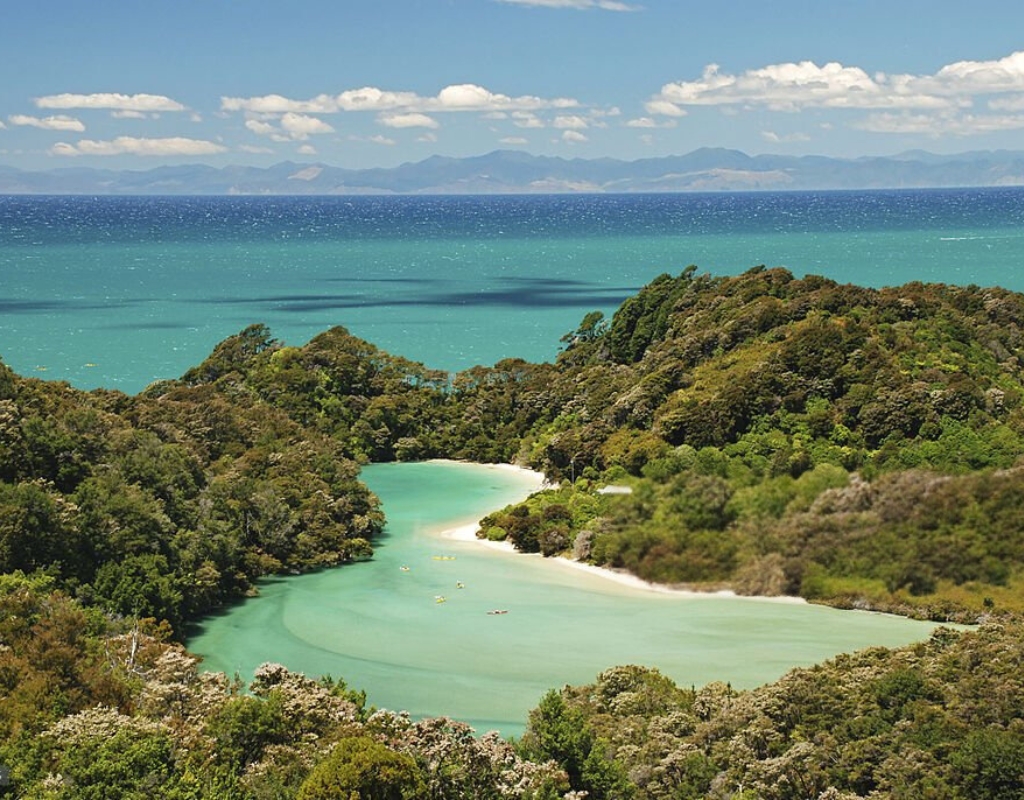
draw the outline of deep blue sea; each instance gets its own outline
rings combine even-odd
[[[915,191],[587,196],[393,197],[0,197],[0,357],[19,373],[66,381],[83,388],[102,386],[135,393],[154,380],[177,376],[203,359],[217,342],[256,321],[269,325],[279,341],[299,345],[330,326],[341,325],[387,350],[440,369],[456,370],[515,356],[536,360],[554,359],[560,338],[594,308],[611,313],[621,301],[662,272],[677,273],[692,263],[702,272],[734,275],[760,263],[877,287],[915,281],[1003,286],[1024,291],[1024,188]]]

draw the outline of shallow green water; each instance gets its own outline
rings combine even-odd
[[[372,561],[324,572],[264,582],[260,596],[205,622],[188,646],[205,657],[206,668],[250,677],[258,664],[271,660],[308,674],[331,674],[367,691],[371,705],[408,711],[414,716],[448,715],[469,722],[480,732],[494,728],[509,736],[521,734],[527,713],[549,688],[592,681],[605,667],[628,663],[656,666],[684,686],[722,680],[745,689],[776,679],[794,666],[813,664],[839,653],[873,645],[895,646],[926,638],[934,626],[885,615],[842,611],[788,602],[708,596],[686,597],[625,586],[554,560],[502,552],[480,544],[443,538],[438,533],[526,495],[533,481],[513,471],[473,464],[435,463],[374,465],[364,469],[364,478],[383,501],[390,526]],[[494,609],[508,609],[505,615],[488,615]]]

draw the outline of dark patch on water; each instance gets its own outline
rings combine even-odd
[[[250,305],[295,302],[329,301],[334,302],[351,302],[355,303],[363,296],[359,295],[338,295],[304,294],[302,295],[273,295],[254,297],[231,297],[205,298],[183,301],[189,303],[224,305]]]
[[[273,310],[282,312],[303,313],[313,311],[338,310],[361,308],[470,306],[526,309],[537,308],[573,308],[580,307],[593,308],[619,304],[633,293],[635,289],[613,289],[588,292],[562,291],[540,291],[530,288],[472,292],[441,293],[419,297],[367,298],[345,300],[323,297],[299,302],[283,303],[273,306]]]
[[[638,290],[638,286],[621,286],[605,287],[586,281],[570,279],[523,277],[508,277],[497,281],[505,287],[484,289],[477,291],[467,290],[443,292],[357,295],[347,294],[306,294],[268,295],[247,298],[239,297],[209,298],[195,302],[218,305],[269,305],[275,311],[290,313],[305,313],[316,311],[388,307],[416,307],[473,306],[523,309],[546,308],[604,307],[619,304]],[[493,286],[493,284],[481,279],[480,286]],[[453,282],[439,280],[428,281],[436,284]],[[466,282],[458,282],[461,287]]]
[[[137,304],[137,300],[122,300],[97,302],[93,301],[69,300],[6,300],[0,299],[0,313],[25,314],[58,311],[76,311],[105,310],[126,308]]]

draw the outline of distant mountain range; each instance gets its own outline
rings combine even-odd
[[[608,158],[589,159],[536,156],[519,151],[501,150],[475,157],[455,158],[436,156],[391,168],[344,169],[322,164],[281,163],[267,168],[232,166],[217,168],[205,165],[169,166],[140,171],[69,167],[32,172],[0,166],[0,194],[221,195],[265,195],[606,193],[854,189],[863,189],[1024,185],[1024,151],[978,151],[946,156],[915,150],[895,156],[843,159],[815,156],[748,155],[740,151],[717,148],[703,148],[684,155],[626,161]]]

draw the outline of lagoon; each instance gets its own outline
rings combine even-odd
[[[575,567],[564,560],[521,555],[444,535],[537,489],[537,476],[508,468],[450,462],[369,465],[362,477],[381,498],[389,525],[371,561],[306,575],[277,578],[261,583],[261,594],[201,623],[187,645],[205,658],[205,669],[235,673],[248,681],[259,664],[270,660],[310,675],[330,674],[367,693],[369,705],[407,711],[414,717],[446,715],[469,722],[479,733],[494,729],[509,737],[522,734],[528,712],[548,689],[593,681],[600,671],[619,664],[655,666],[683,686],[699,685],[718,680],[746,689],[775,680],[793,667],[811,665],[835,655],[874,645],[898,646],[927,638],[935,625],[882,614],[838,610],[786,600],[671,593],[623,583]]]

